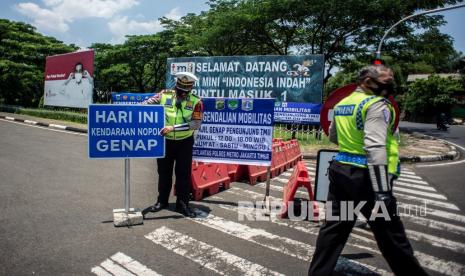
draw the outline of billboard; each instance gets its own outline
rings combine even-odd
[[[94,72],[93,64],[94,60],[94,50],[88,50],[46,57],[44,94],[44,105],[85,108],[92,103],[94,82],[93,80]]]
[[[193,93],[203,98],[232,98],[275,99],[275,122],[318,124],[322,99],[324,72],[324,55],[302,55],[300,56],[239,56],[217,57],[199,57],[167,58],[166,87],[170,88],[175,86],[174,75],[178,72],[187,71],[195,74],[200,80],[194,86]]]

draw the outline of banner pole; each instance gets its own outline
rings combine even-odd
[[[129,212],[130,204],[130,160],[129,158],[125,158],[125,199],[124,197],[125,212],[127,213]]]
[[[271,172],[271,165],[267,167],[267,176],[265,194],[264,203],[265,211],[265,215],[270,216],[271,210],[271,205],[269,197],[270,191]]]

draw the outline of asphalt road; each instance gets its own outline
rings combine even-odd
[[[148,216],[143,225],[126,228],[115,228],[112,223],[112,209],[123,207],[124,175],[124,160],[91,160],[87,158],[87,136],[29,126],[0,120],[0,275],[134,275],[152,275],[156,273],[164,275],[218,275],[242,275],[246,273],[269,274],[305,275],[317,236],[318,224],[303,221],[291,222],[287,220],[269,221],[240,221],[237,210],[238,200],[261,200],[264,193],[263,183],[253,186],[242,183],[233,183],[232,188],[202,201],[193,203],[202,217],[195,220],[186,219],[169,210]],[[403,219],[413,246],[421,263],[434,275],[444,274],[455,275],[465,274],[465,215],[461,203],[464,197],[446,189],[432,176],[426,173],[433,169],[407,167],[398,184],[401,189],[396,192],[400,202],[420,205],[427,201],[428,215],[424,217],[407,217]],[[371,233],[362,229],[355,229],[342,255],[350,261],[345,271],[357,274],[367,270],[382,272],[391,271],[379,253]],[[133,207],[144,207],[153,203],[156,195],[155,159],[131,160],[131,191]],[[276,198],[282,198],[282,187],[290,173],[286,172],[272,181],[271,195]],[[465,179],[465,170],[444,173],[444,182],[459,176]],[[315,167],[311,161],[306,164],[312,175]],[[449,166],[433,168],[439,171],[449,170]]]
[[[453,162],[440,162],[429,164],[420,164],[415,166],[415,170],[436,187],[437,187],[438,191],[446,195],[451,200],[457,204],[462,210],[465,210],[465,130],[465,126],[459,125],[453,125],[446,131],[437,130],[435,124],[426,124],[406,122],[401,122],[400,127],[411,131],[415,131],[448,141],[457,145],[457,149],[461,154],[461,160]]]

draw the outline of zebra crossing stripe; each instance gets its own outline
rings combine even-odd
[[[461,264],[457,263],[453,261],[444,260],[419,251],[414,250],[414,253],[422,267],[447,275],[463,275],[465,272],[465,266]],[[368,242],[376,246],[376,242],[374,240],[372,232],[363,229],[357,228],[353,228],[353,232],[359,232],[367,234],[371,237]],[[411,238],[410,234],[408,238]],[[351,237],[353,234],[351,232]]]
[[[398,186],[397,185],[402,187],[413,188],[428,191],[436,192],[438,191],[434,188],[430,186],[422,185],[416,185],[414,184],[397,181],[396,183],[395,181],[394,187]]]
[[[423,179],[419,176],[415,175],[406,174],[401,176],[403,178],[416,179],[421,180]]]
[[[411,179],[401,177],[394,182],[395,183],[399,181],[404,182],[408,182],[412,183],[417,184],[429,185],[428,182],[427,182],[423,180],[419,180]]]
[[[91,272],[97,275],[98,276],[112,276],[114,275],[110,273],[106,271],[106,270],[99,266],[93,268],[92,267]]]
[[[465,227],[460,226],[444,222],[442,222],[432,219],[427,219],[427,218],[416,215],[406,214],[408,213],[404,213],[400,216],[403,218],[405,217],[407,220],[419,225],[439,230],[447,231],[452,233],[461,235],[465,235]]]
[[[463,227],[439,221],[436,219],[432,219],[415,215],[409,215],[406,211],[400,215],[415,224],[426,225],[433,228],[438,229],[442,229],[460,234],[464,234],[465,228]],[[427,208],[426,215],[429,216],[429,215],[456,221],[461,222],[465,222],[465,216],[463,216],[448,212],[431,209]],[[228,192],[239,196],[244,195],[244,192],[253,198],[261,198],[265,196],[261,194],[253,191],[245,190],[237,187],[233,187],[228,190]],[[320,214],[320,219],[325,217],[324,213],[325,209],[323,208],[319,208]],[[274,197],[270,197],[270,200],[274,202],[282,202],[282,200]],[[398,204],[402,206],[406,204]],[[427,201],[425,204],[429,204]]]
[[[465,267],[460,264],[442,259],[423,253],[419,251],[415,251],[415,255],[418,259],[421,265],[424,267],[437,272],[448,275],[463,275],[465,272]],[[372,246],[365,246],[352,241],[352,240],[359,241],[370,244],[376,245],[371,232],[365,231],[359,231],[366,233],[366,232],[370,233],[370,239],[361,235],[356,234],[357,228],[354,228],[347,243],[347,245],[380,255],[380,252]],[[318,229],[313,227],[309,224],[303,225],[299,225],[295,222],[291,223],[290,221],[277,219],[276,217],[270,216],[271,221],[276,224],[294,229],[301,232],[314,235],[318,235]],[[234,206],[222,204],[214,204],[223,209],[236,212],[241,212],[240,208]],[[247,214],[252,216],[257,215],[253,212]],[[224,200],[223,198],[216,196],[215,199]]]
[[[428,209],[427,212],[428,215],[431,215],[439,217],[457,221],[461,223],[465,223],[465,216],[457,214],[439,210],[432,209]]]
[[[447,200],[447,199],[444,195],[440,194],[434,193],[425,192],[411,189],[399,187],[394,186],[393,190],[396,195],[399,192],[405,193],[409,193],[426,197],[428,197],[443,200]]]
[[[200,210],[196,209],[197,218],[190,219],[200,224],[227,234],[265,247],[270,249],[305,261],[309,261],[313,255],[315,248],[311,245],[280,236],[270,233],[263,229],[249,227],[249,226],[242,224],[209,214]],[[392,274],[385,270],[342,257],[339,257],[335,270],[341,272],[347,272],[348,271],[356,274],[367,273],[373,273],[373,272],[385,275]]]
[[[401,176],[404,174],[415,175],[415,172],[405,170],[401,170]]]
[[[111,257],[111,259],[128,270],[137,275],[144,276],[162,276],[149,268],[128,256],[120,252],[119,252],[117,253]]]
[[[428,243],[429,244],[436,247],[443,248],[459,253],[465,253],[465,244],[458,242],[439,237],[432,235],[416,231],[406,229],[407,236],[411,239],[414,240]]]
[[[211,270],[221,275],[229,274],[248,275],[284,275],[260,265],[234,255],[184,234],[178,232],[164,226],[163,226],[144,236],[152,242],[191,260],[201,265],[201,266]]]
[[[124,276],[133,276],[135,275],[124,268],[115,263],[111,260],[110,259],[106,259],[105,261],[100,264],[100,267],[107,271],[113,275]],[[95,270],[93,269],[90,271],[94,272]]]
[[[444,208],[456,211],[460,211],[460,210],[456,205],[452,203],[439,201],[431,199],[424,198],[400,193],[395,193],[395,196],[398,197],[408,200],[419,202],[420,204],[424,204],[432,206]]]
[[[118,252],[103,262],[98,266],[92,268],[90,271],[97,275],[127,275],[150,276],[162,276],[144,265],[135,260],[128,256],[120,252]]]

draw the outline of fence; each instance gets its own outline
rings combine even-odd
[[[324,137],[324,132],[320,126],[312,125],[288,124],[274,124],[274,138],[282,138],[286,140],[292,139],[294,138],[300,141],[315,141],[322,140],[322,137]]]

